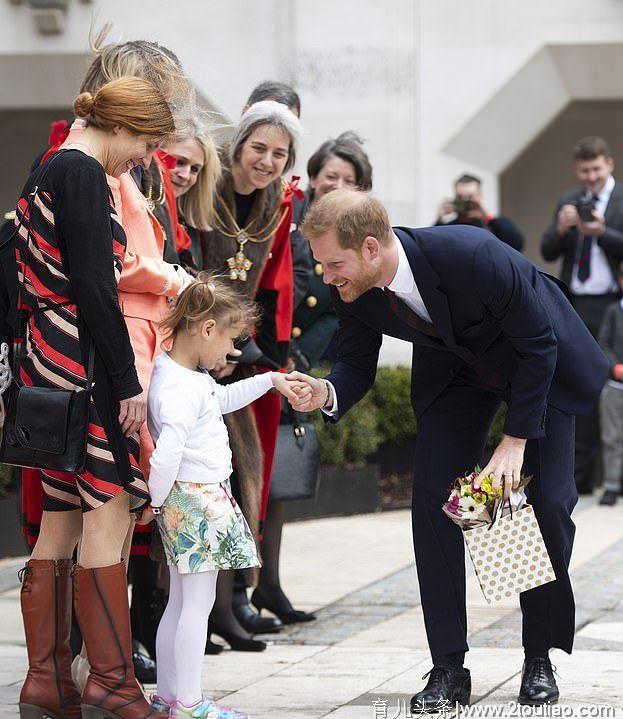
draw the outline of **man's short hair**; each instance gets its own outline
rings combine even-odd
[[[588,136],[579,141],[574,148],[574,161],[587,160],[593,160],[601,156],[603,156],[608,159],[612,157],[611,151],[609,145],[603,138],[596,136]]]
[[[302,235],[310,240],[321,237],[331,230],[335,231],[339,245],[344,249],[360,250],[365,238],[369,236],[373,237],[386,246],[391,240],[391,226],[387,212],[381,203],[369,193],[351,189],[342,188],[331,191],[312,204],[307,212],[301,230]]]
[[[475,182],[480,186],[482,185],[482,180],[478,177],[471,174],[465,173],[455,180],[455,186],[459,184],[463,184]]]
[[[299,117],[301,112],[301,102],[298,93],[289,85],[285,83],[274,81],[264,81],[255,87],[251,93],[247,101],[247,105],[251,105],[264,100],[272,100],[291,108],[295,108]]]

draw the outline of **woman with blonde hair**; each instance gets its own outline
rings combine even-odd
[[[127,240],[106,178],[118,178],[135,166],[148,167],[158,146],[176,136],[176,124],[168,101],[154,84],[137,78],[121,78],[106,84],[94,94],[84,92],[75,100],[74,111],[86,124],[80,135],[51,156],[29,178],[18,201],[16,257],[21,284],[19,301],[28,318],[19,377],[25,385],[80,390],[92,385],[85,470],[75,475],[43,469],[44,511],[38,541],[24,569],[21,600],[30,669],[20,695],[21,719],[41,719],[45,717],[102,719],[113,716],[123,719],[164,716],[153,712],[143,696],[133,673],[126,575],[122,552],[134,512],[141,512],[150,499],[139,461],[138,432],[146,417],[144,388],[140,384],[128,331],[119,304],[117,287],[123,266]],[[72,575],[75,611],[92,669],[81,699],[70,676],[70,647]],[[73,566],[72,556],[80,541],[79,564]]]
[[[168,147],[166,153],[175,161],[169,170],[169,174],[177,202],[179,221],[183,230],[188,236],[188,250],[179,252],[180,260],[185,264],[199,269],[203,266],[202,233],[212,229],[213,220],[214,195],[220,175],[220,164],[215,144],[207,128],[199,127],[192,134]]]

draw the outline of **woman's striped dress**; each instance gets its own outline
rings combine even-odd
[[[141,393],[134,365],[134,357],[117,296],[117,284],[122,268],[126,239],[115,211],[103,168],[95,159],[77,150],[65,150],[51,158],[29,178],[18,203],[16,223],[22,222],[16,244],[16,254],[22,291],[20,301],[29,314],[26,336],[26,355],[21,366],[21,380],[28,385],[82,389],[86,384],[86,366],[91,338],[95,345],[95,379],[88,432],[87,460],[84,472],[77,475],[43,470],[44,510],[53,511],[96,509],[124,488],[131,497],[131,509],[138,510],[147,504],[149,496],[139,465],[138,437],[124,438],[118,422],[119,401]],[[28,212],[29,199],[37,178],[42,178],[33,205]],[[58,303],[65,305],[44,312],[39,310]]]

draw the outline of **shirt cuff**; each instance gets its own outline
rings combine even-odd
[[[330,386],[334,399],[332,407],[328,409],[322,408],[321,407],[321,411],[325,414],[330,417],[336,417],[338,413],[338,403],[337,394],[334,385],[330,381],[326,380],[324,381]]]

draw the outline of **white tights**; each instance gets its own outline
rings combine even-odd
[[[201,682],[202,666],[207,636],[208,619],[215,600],[218,571],[211,571],[194,574],[180,574],[175,567],[170,566],[170,590],[168,603],[159,625],[156,640],[157,678],[157,694],[167,701],[178,700],[188,707],[202,698]]]

